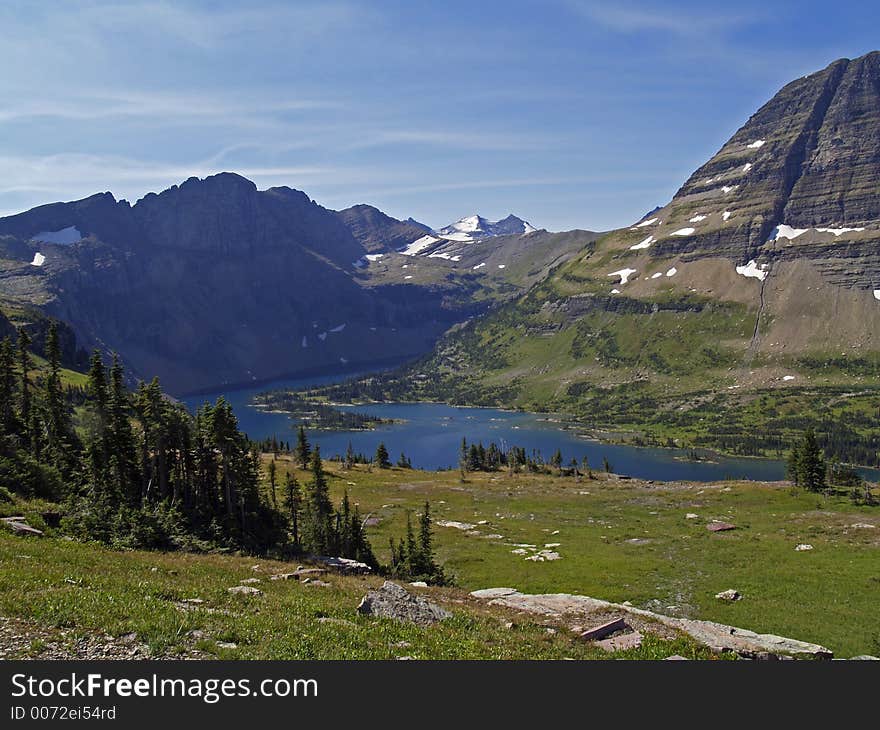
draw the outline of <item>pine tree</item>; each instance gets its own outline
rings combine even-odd
[[[311,470],[312,477],[309,487],[309,496],[304,517],[304,535],[305,547],[310,551],[317,554],[326,554],[332,542],[333,520],[333,510],[329,495],[329,489],[320,454],[320,449],[317,445],[312,452]]]
[[[124,385],[124,373],[118,357],[114,352],[111,368],[107,402],[109,432],[107,442],[113,473],[119,492],[124,495],[133,503],[137,501],[138,494],[136,456],[136,449],[129,414],[129,397]]]
[[[557,448],[550,460],[550,465],[561,472],[563,459],[562,455],[561,450]]]
[[[49,369],[45,382],[45,399],[47,419],[47,445],[55,463],[59,461],[59,457],[64,451],[64,447],[70,428],[60,375],[60,349],[58,337],[57,323],[52,322],[48,331],[46,345],[46,353]]]
[[[809,490],[816,492],[820,491],[826,487],[826,466],[823,453],[818,444],[814,430],[810,427],[805,433],[800,445],[798,463],[799,484]]]
[[[351,470],[354,466],[355,460],[355,456],[351,440],[349,441],[347,447],[343,467],[347,470]]]
[[[12,341],[7,335],[0,344],[0,428],[4,434],[11,435],[17,431],[16,404],[15,405],[16,393],[15,354]]]
[[[298,430],[297,439],[297,443],[294,450],[294,458],[303,470],[309,468],[310,460],[312,456],[311,448],[305,431],[304,426],[300,425]]]
[[[384,442],[380,442],[377,448],[374,460],[377,466],[381,469],[386,469],[391,467],[390,457],[386,447],[385,448]]]
[[[20,327],[18,333],[17,354],[18,358],[20,382],[20,420],[23,430],[24,441],[27,447],[32,446],[32,431],[31,396],[29,378],[29,372],[31,368],[31,359],[29,351],[31,340],[24,327]]]
[[[267,469],[270,483],[270,493],[273,505],[273,506],[277,507],[276,480],[277,465],[274,458],[269,461]]]
[[[294,547],[297,551],[301,549],[300,520],[302,509],[302,493],[295,477],[291,472],[286,472],[285,477],[285,491],[287,508],[290,516],[291,530]]]

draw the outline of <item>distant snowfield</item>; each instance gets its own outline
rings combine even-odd
[[[636,250],[647,249],[654,241],[654,237],[651,235],[642,241],[630,247],[630,250]]]
[[[403,249],[399,253],[406,256],[415,256],[441,240],[440,239],[430,235],[426,235],[409,244]]]
[[[482,263],[476,265],[472,267],[473,269],[474,270],[478,270],[486,266],[486,262],[482,262]]]
[[[42,266],[46,259],[44,255],[40,252],[36,252],[33,259],[30,263],[35,266]]]
[[[722,218],[725,222],[726,221],[731,217],[731,213],[728,211],[724,211],[722,214]]]
[[[439,258],[455,262],[461,261],[461,255],[453,255],[449,253],[445,252],[439,252],[428,255],[428,258]]]
[[[747,145],[747,148],[752,149],[758,149],[766,144],[766,140],[761,139],[753,142]]]
[[[811,229],[809,228],[795,228],[787,224],[783,224],[775,228],[771,235],[770,240],[775,241],[781,238],[785,238],[793,240],[811,230],[821,233],[827,233],[838,237],[844,234],[852,232],[862,232],[866,229],[863,227],[819,227]]]
[[[776,227],[771,235],[771,240],[777,240],[780,238],[786,238],[790,240],[793,240],[807,232],[810,229],[804,228],[794,228],[785,224],[783,224]]]
[[[756,278],[762,281],[766,279],[768,272],[765,270],[766,264],[762,264],[759,266],[754,259],[743,266],[736,266],[736,273],[745,277],[752,278]]]
[[[735,184],[731,186],[722,186],[722,191],[726,194],[727,194],[735,190],[740,186],[736,184]]]
[[[68,245],[75,243],[82,240],[83,236],[79,230],[74,226],[70,226],[56,231],[46,231],[35,234],[30,240],[40,242]]]
[[[874,297],[876,300],[880,300],[880,289],[875,289],[873,292]]]
[[[655,217],[637,224],[634,228],[640,228],[652,225],[659,222],[659,218]]]
[[[697,214],[693,216],[693,217],[689,219],[689,222],[694,223],[700,222],[706,219],[708,216],[704,214]]]
[[[693,227],[686,227],[675,231],[670,235],[677,236],[689,236],[696,232]]]
[[[625,268],[620,270],[607,274],[607,276],[611,277],[620,276],[620,284],[626,284],[631,276],[637,273],[637,269]]]
[[[378,254],[368,254],[363,258],[365,258],[369,261],[374,262],[379,260],[384,256],[383,252]]]
[[[752,163],[746,163],[742,169],[742,172],[745,173],[749,172],[753,165]]]
[[[666,277],[671,277],[677,274],[677,270],[675,267],[671,267],[666,273]]]

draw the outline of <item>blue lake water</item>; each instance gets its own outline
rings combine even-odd
[[[776,460],[718,457],[712,461],[688,461],[684,451],[605,444],[586,439],[574,429],[567,429],[541,415],[484,408],[455,407],[430,403],[389,403],[345,408],[402,421],[370,431],[314,431],[309,434],[310,441],[320,445],[324,458],[344,453],[350,441],[356,452],[372,455],[380,441],[385,443],[394,462],[402,451],[409,457],[414,467],[432,470],[457,467],[459,449],[462,438],[487,445],[493,441],[501,447],[519,446],[540,452],[547,460],[558,447],[567,463],[574,457],[579,461],[586,456],[594,469],[602,469],[603,458],[607,458],[615,472],[645,479],[711,481],[727,478],[742,478],[758,480],[779,480],[785,477],[785,463]],[[360,373],[282,380],[254,387],[218,391],[181,399],[191,410],[222,395],[234,406],[241,429],[255,440],[273,436],[286,441],[294,441],[296,424],[285,414],[264,412],[251,406],[250,401],[255,394],[272,389],[299,388],[339,381]]]

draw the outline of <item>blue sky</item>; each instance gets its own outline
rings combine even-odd
[[[367,201],[398,217],[412,216],[436,227],[476,211],[494,220],[512,212],[551,230],[618,227],[668,200],[691,171],[711,155],[781,85],[841,57],[855,57],[880,46],[876,33],[880,12],[872,2],[759,2],[594,2],[590,0],[397,2],[96,2],[4,1],[0,7],[0,212],[9,213],[49,201],[74,199],[107,189],[131,201],[192,176],[232,169],[251,178],[261,187],[290,184],[333,209]]]

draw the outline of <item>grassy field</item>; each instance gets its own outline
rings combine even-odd
[[[425,499],[430,500],[435,519],[476,525],[472,531],[436,526],[438,554],[465,590],[504,586],[527,592],[569,592],[633,604],[666,613],[710,620],[827,645],[839,656],[880,652],[880,630],[875,619],[880,593],[880,507],[854,506],[848,498],[794,492],[787,485],[740,482],[712,484],[651,484],[635,480],[576,480],[571,477],[471,473],[462,484],[458,472],[424,472],[396,469],[370,472],[363,466],[350,472],[334,471],[333,490],[337,497],[346,488],[364,513],[380,520],[368,532],[381,560],[387,557],[388,538],[403,534],[407,510],[419,511]],[[536,551],[553,544],[562,559],[543,563],[526,559]],[[712,518],[733,522],[738,530],[711,534],[705,527]],[[715,594],[730,587],[743,593],[743,600],[730,604],[715,600]],[[798,544],[811,544],[812,551],[794,551]],[[535,545],[535,551],[518,545]]]
[[[432,589],[430,598],[450,608],[454,618],[427,628],[358,615],[356,608],[365,591],[382,583],[375,577],[322,576],[323,583],[301,583],[294,580],[269,581],[269,574],[294,570],[295,565],[245,557],[110,551],[100,547],[53,538],[19,538],[0,531],[0,616],[15,618],[19,633],[33,626],[36,638],[10,657],[40,657],[55,632],[72,646],[85,637],[135,637],[157,656],[193,655],[225,659],[392,659],[405,656],[420,659],[604,659],[609,658],[660,659],[675,653],[694,658],[711,658],[708,652],[688,639],[668,639],[649,635],[640,649],[610,654],[581,641],[563,625],[552,631],[551,623],[484,606],[455,589]],[[252,597],[231,595],[227,589],[255,576],[264,595]],[[204,603],[186,603],[196,597]]]
[[[880,652],[876,608],[880,595],[880,508],[853,506],[847,498],[795,492],[785,485],[738,482],[717,484],[654,484],[629,480],[476,473],[461,483],[459,473],[359,467],[349,471],[328,463],[334,500],[346,489],[369,521],[368,534],[381,561],[387,559],[389,538],[403,535],[407,511],[417,513],[428,498],[436,520],[464,523],[472,528],[435,525],[437,555],[457,580],[454,589],[428,589],[431,597],[454,611],[455,619],[427,629],[359,616],[354,609],[367,589],[382,579],[329,575],[330,587],[267,579],[296,566],[248,557],[113,551],[56,537],[25,539],[0,532],[0,614],[81,634],[100,631],[116,636],[134,633],[155,652],[163,654],[193,650],[224,658],[390,658],[403,655],[421,658],[604,658],[609,656],[577,640],[569,624],[516,615],[469,598],[469,590],[505,586],[528,592],[569,592],[633,604],[672,615],[706,619],[823,644],[840,656]],[[652,636],[641,649],[623,655],[634,658],[659,658],[673,653],[708,657],[688,640],[666,641]],[[255,576],[266,595],[247,599],[229,594],[226,589]],[[705,525],[714,518],[735,523],[737,530],[711,534]],[[30,510],[36,526],[41,505],[2,505],[3,514]],[[713,595],[730,587],[743,593],[742,601],[720,602]],[[541,562],[526,559],[543,550],[557,552],[561,559]],[[205,602],[182,610],[181,601],[196,597]],[[237,648],[221,648],[217,642],[233,642]],[[280,458],[281,472],[293,466]],[[795,551],[804,542],[814,549]]]

